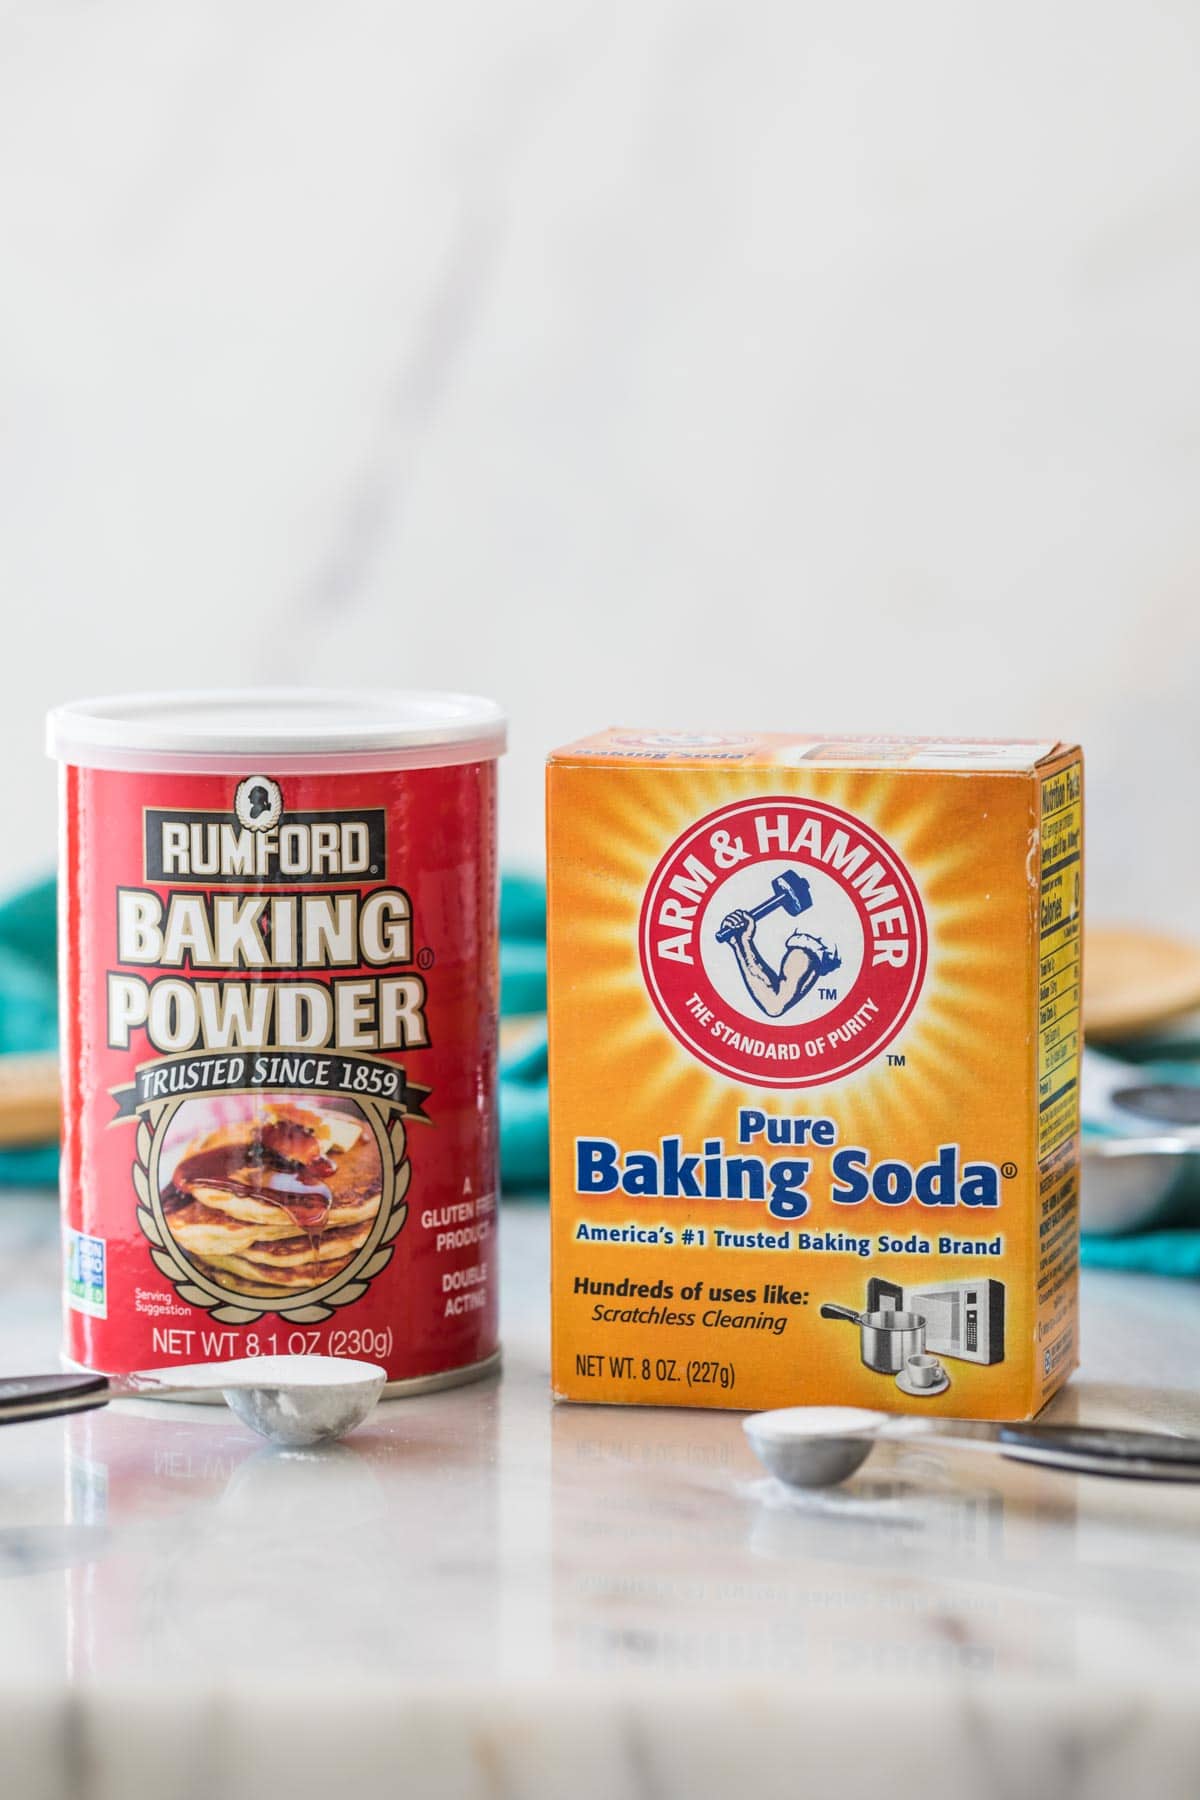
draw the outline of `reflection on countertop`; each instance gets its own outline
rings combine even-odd
[[[113,1685],[177,1712],[186,1694],[192,1727],[223,1696],[271,1693],[281,1709],[337,1700],[339,1716],[375,1695],[407,1693],[426,1695],[421,1730],[458,1696],[477,1722],[495,1717],[501,1760],[540,1733],[657,1696],[662,1719],[689,1694],[703,1718],[741,1717],[747,1682],[765,1729],[775,1701],[812,1736],[854,1694],[865,1708],[861,1730],[897,1732],[922,1717],[936,1740],[950,1693],[1030,1733],[1067,1731],[1071,1705],[1103,1710],[1120,1693],[1154,1731],[1178,1732],[1174,1697],[1200,1651],[1200,1498],[1195,1489],[1072,1476],[925,1444],[880,1444],[858,1475],[839,1490],[797,1495],[767,1478],[746,1445],[736,1413],[553,1406],[548,1396],[545,1214],[510,1206],[503,1221],[506,1370],[500,1380],[384,1405],[344,1444],[293,1453],[262,1446],[219,1407],[126,1407],[11,1428],[0,1436],[0,1679],[46,1704],[83,1694],[99,1720]],[[1058,1417],[1200,1430],[1200,1299],[1188,1288],[1095,1276],[1085,1283],[1085,1371],[1055,1405]],[[0,1211],[0,1368],[54,1366],[55,1303],[40,1248],[55,1230],[50,1204],[12,1199]],[[538,1780],[558,1766],[547,1741]],[[1096,1764],[1113,1780],[1121,1758]]]

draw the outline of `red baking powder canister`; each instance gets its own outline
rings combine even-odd
[[[50,714],[47,743],[61,765],[60,917],[65,1355],[70,1364],[111,1374],[259,1354],[316,1353],[363,1358],[385,1366],[392,1392],[418,1391],[480,1376],[498,1365],[496,1268],[498,947],[495,831],[497,758],[505,746],[505,717],[492,701],[449,693],[261,690],[136,695],[76,702]]]

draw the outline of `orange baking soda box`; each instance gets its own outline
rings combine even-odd
[[[821,1402],[1011,1420],[1034,1415],[1077,1363],[1078,1099],[1082,917],[1082,764],[1080,750],[1058,743],[639,732],[613,729],[553,753],[548,766],[549,971],[554,1394],[575,1401],[750,1408]]]

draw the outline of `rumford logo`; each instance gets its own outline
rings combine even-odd
[[[382,875],[386,867],[386,811],[381,808],[350,813],[297,811],[285,813],[283,793],[278,783],[268,776],[249,775],[238,784],[230,812],[178,812],[149,808],[145,812],[145,880],[154,884],[198,883],[207,886],[224,884],[291,885],[307,882],[329,885]]]
[[[412,899],[403,886],[386,884],[386,810],[288,811],[280,785],[267,776],[251,775],[238,784],[227,812],[144,810],[145,886],[119,885],[115,894],[116,966],[107,971],[108,1044],[124,1051],[142,1031],[151,1050],[172,1058],[220,1052],[223,1070],[234,1068],[236,1053],[256,1051],[386,1053],[430,1044],[423,970],[433,965],[433,953],[416,942]],[[330,1061],[317,1059],[321,1081],[329,1075]],[[149,1089],[142,1098],[152,1102],[166,1095]]]
[[[750,1085],[797,1088],[827,1083],[865,1065],[896,1037],[910,1015],[925,976],[928,932],[915,882],[893,849],[859,819],[824,802],[783,796],[752,799],[722,808],[699,821],[671,846],[658,864],[644,897],[639,928],[643,975],[656,1008],[675,1038],[710,1067]]]

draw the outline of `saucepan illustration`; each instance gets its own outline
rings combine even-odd
[[[820,1317],[827,1319],[846,1320],[859,1326],[861,1330],[860,1354],[863,1365],[877,1372],[897,1374],[904,1368],[909,1357],[923,1354],[925,1347],[925,1320],[922,1315],[906,1311],[890,1310],[860,1313],[841,1305],[827,1302],[820,1307]]]

